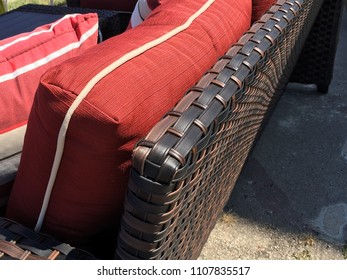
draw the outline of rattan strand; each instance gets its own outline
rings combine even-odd
[[[96,258],[84,250],[77,249],[67,244],[57,240],[48,235],[38,233],[14,221],[1,217],[0,218],[0,260],[63,260],[67,259],[92,260]]]
[[[284,0],[278,2],[232,47],[181,101],[152,131],[146,138],[139,142],[135,150],[124,216],[131,217],[131,222],[127,219],[123,219],[117,247],[117,257],[124,259],[193,259],[197,258],[230,194],[252,147],[262,128],[287,83],[310,29],[323,1]],[[159,151],[172,151],[163,154]],[[176,193],[173,199],[171,192]]]

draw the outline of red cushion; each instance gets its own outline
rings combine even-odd
[[[79,241],[85,241],[104,230],[116,225],[122,211],[124,195],[126,189],[133,147],[138,140],[146,135],[152,127],[183,95],[188,88],[194,85],[205,72],[249,28],[251,19],[251,0],[170,0],[160,5],[144,23],[87,51],[83,54],[51,69],[43,77],[30,115],[21,164],[9,202],[8,217],[21,222],[31,227],[40,227],[39,214],[44,213],[43,200],[47,194],[48,207],[43,220],[43,230],[73,244]],[[53,187],[50,197],[48,190]]]
[[[15,173],[18,167],[27,121],[34,97],[41,75],[49,68],[67,59],[96,44],[97,40],[98,19],[96,14],[89,14],[85,15],[68,15],[53,23],[40,27],[29,33],[25,33],[5,39],[0,41],[0,110],[1,114],[0,119],[0,188],[14,179]],[[0,190],[0,199],[4,195],[4,190]],[[6,188],[7,196],[9,188]]]
[[[269,8],[277,2],[277,0],[252,0],[252,22],[253,22],[260,19],[263,14],[266,13]]]
[[[98,9],[104,9],[120,11],[125,11],[129,12],[133,11],[134,8],[136,4],[137,0],[80,0],[80,6],[85,8]]]

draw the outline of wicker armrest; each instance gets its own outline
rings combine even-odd
[[[77,260],[95,260],[96,258],[88,252],[73,247],[68,244],[59,241],[48,235],[38,233],[18,223],[0,216],[0,260],[70,260],[74,259]]]
[[[133,165],[130,176],[120,231],[117,238],[116,258],[127,259],[197,259],[224,206],[227,201],[244,164],[260,132],[287,83],[303,48],[307,37],[323,4],[333,0],[279,0],[276,4],[240,38],[237,44],[233,45],[200,80],[195,87],[191,88],[175,107],[155,125],[149,134],[136,145],[133,156]],[[90,254],[29,230],[12,221],[0,218],[0,258],[30,258],[37,259],[57,257],[65,259],[70,257],[94,259]]]
[[[250,29],[202,78],[194,88],[190,89],[173,110],[167,114],[137,146],[133,156],[133,166],[130,177],[121,228],[118,238],[117,257],[124,259],[193,259],[197,258],[230,194],[250,151],[270,112],[288,81],[309,32],[323,1],[303,0],[280,0],[259,20]]]

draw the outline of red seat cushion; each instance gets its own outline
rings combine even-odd
[[[159,6],[143,24],[88,50],[83,54],[51,69],[42,78],[30,116],[20,168],[9,202],[7,216],[28,226],[40,228],[42,220],[42,230],[73,244],[79,241],[87,242],[91,237],[116,225],[122,212],[124,195],[127,185],[133,147],[138,140],[145,136],[156,122],[177,103],[189,87],[193,86],[199,79],[217,60],[249,28],[251,19],[251,0],[238,0],[170,0]],[[44,196],[48,207],[45,213]]]
[[[38,28],[31,32],[18,35],[0,41],[0,160],[0,205],[3,197],[9,194],[10,187],[10,182],[14,179],[19,163],[28,117],[41,76],[47,69],[61,62],[78,54],[97,43],[98,29],[98,19],[96,14],[89,14],[85,15],[68,15],[53,23]]]
[[[252,0],[252,22],[253,22],[260,19],[263,14],[273,5],[278,1],[276,0]]]

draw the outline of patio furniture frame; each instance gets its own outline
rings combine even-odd
[[[180,101],[173,110],[168,113],[137,146],[134,150],[132,167],[121,228],[117,240],[116,257],[123,259],[197,259],[228,199],[251,150],[279,98],[292,77],[291,81],[317,85],[319,91],[326,92],[331,80],[336,48],[341,8],[341,1],[325,0],[280,0],[239,39]]]
[[[332,76],[341,11],[341,0],[278,0],[218,61],[152,129],[134,148],[132,165],[121,223],[115,242],[114,259],[197,259],[228,199],[243,167],[265,124],[286,86],[290,81],[317,85],[318,91],[327,92]],[[21,242],[17,242],[16,246],[21,247]],[[75,5],[80,1],[72,1]],[[6,221],[6,225],[13,224]]]

